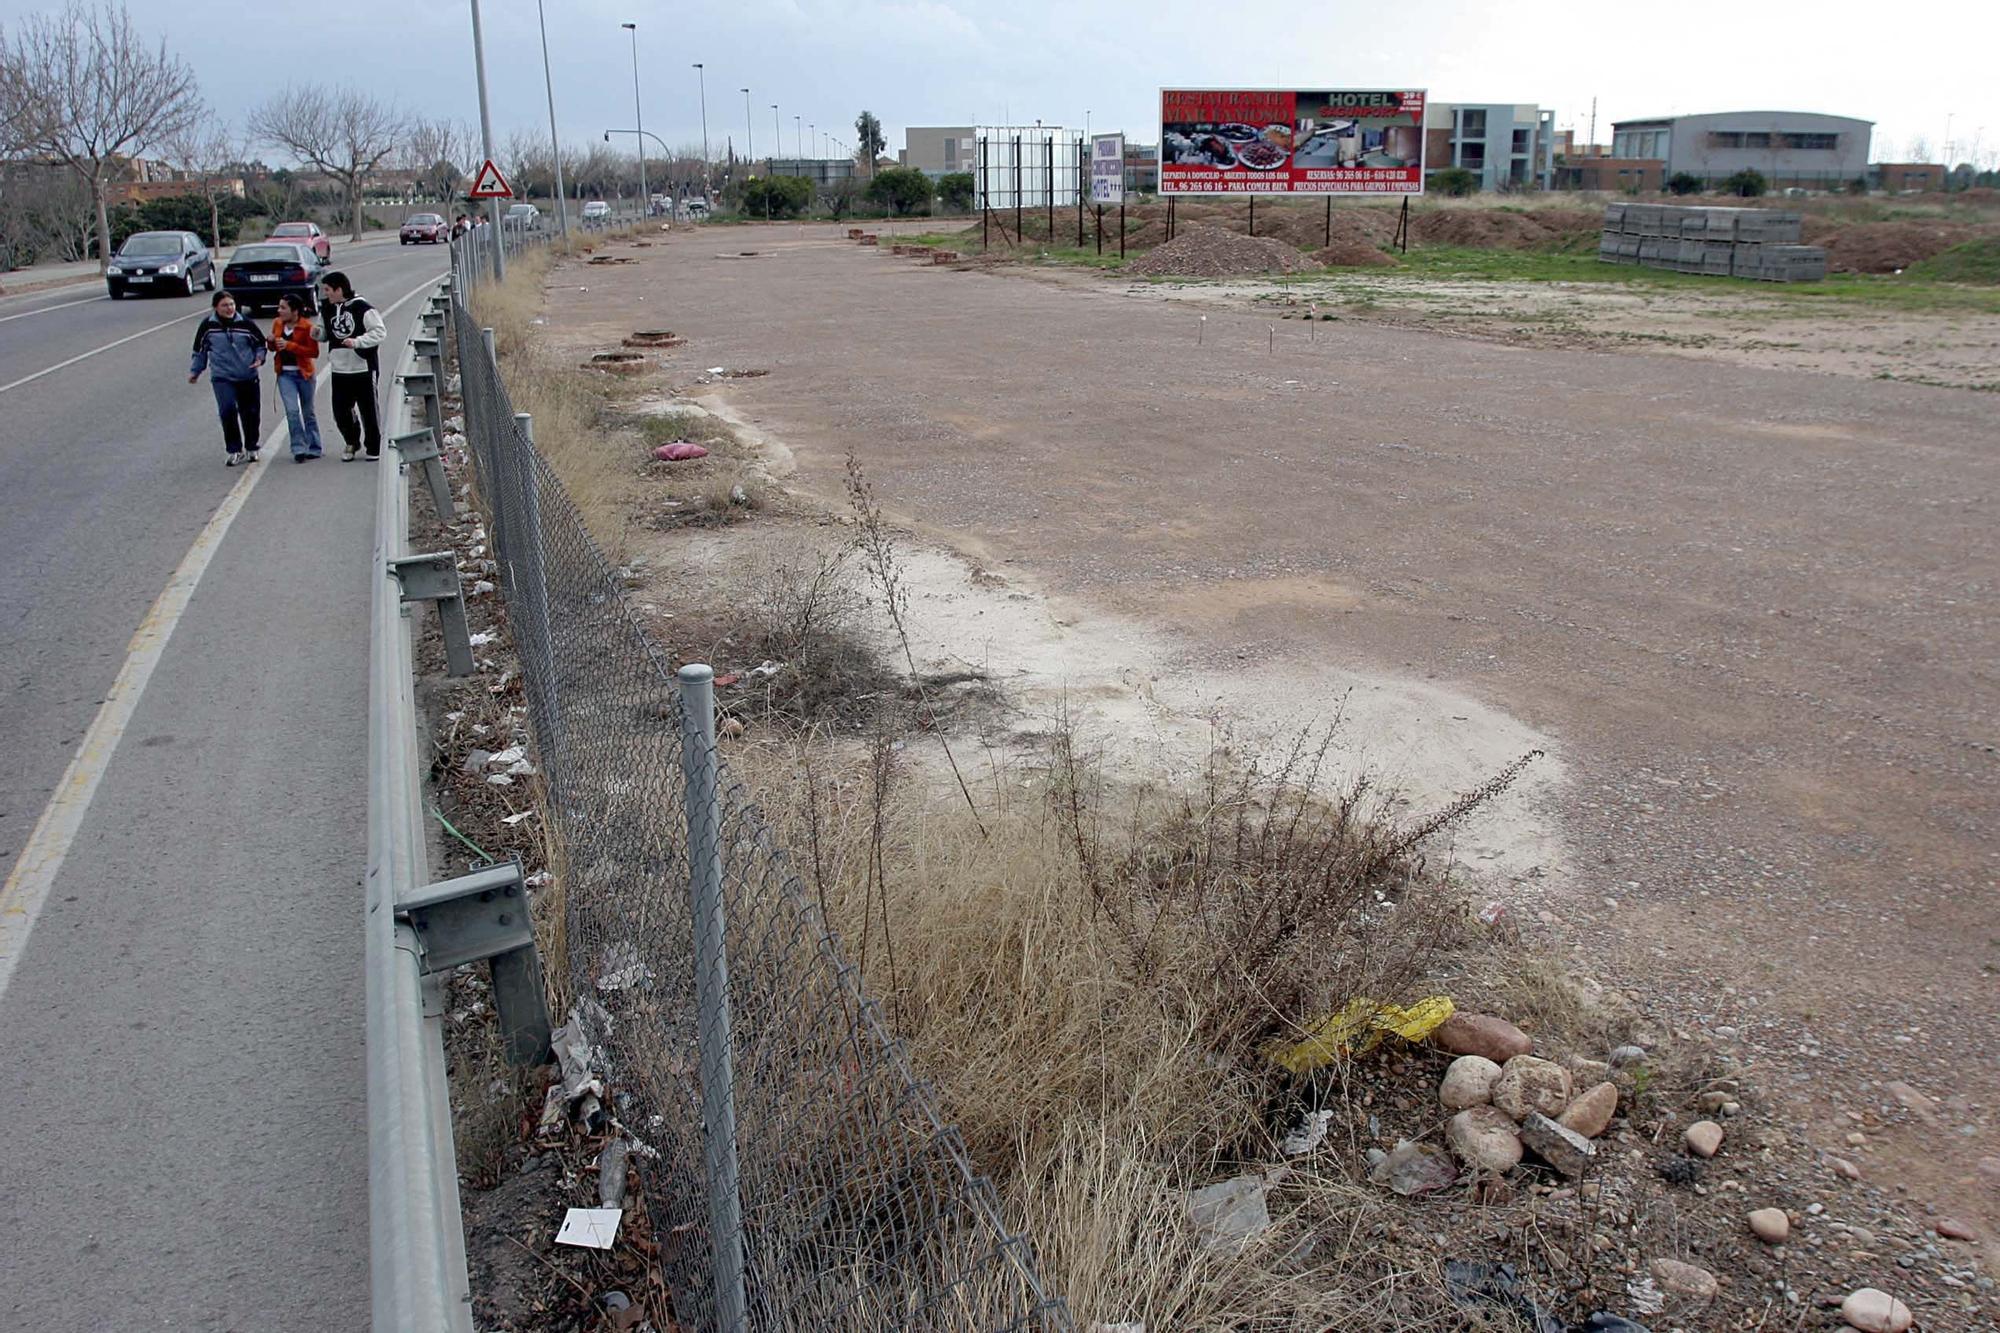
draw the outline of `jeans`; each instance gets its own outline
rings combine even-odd
[[[333,412],[336,425],[350,450],[365,447],[366,454],[371,458],[380,455],[381,435],[377,412],[374,375],[368,372],[345,374],[335,372],[331,375]]]
[[[291,449],[294,456],[317,456],[321,454],[321,442],[314,407],[314,383],[295,369],[284,369],[278,373],[277,388],[287,419]]]
[[[246,450],[257,450],[261,441],[261,382],[256,379],[237,381],[211,378],[210,382],[223,430],[226,451],[233,455]]]

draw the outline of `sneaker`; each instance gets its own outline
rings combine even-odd
[[[309,460],[309,455],[304,453],[294,453],[291,460],[296,464],[301,464]]]
[[[366,453],[365,457],[367,461],[378,461],[380,457],[379,451],[375,451]]]
[[[242,456],[238,453],[234,452],[227,454],[224,467],[231,468],[238,466]]]
[[[359,456],[360,451],[358,447],[354,446],[349,446],[342,455],[342,461],[352,461]]]
[[[260,461],[259,451],[255,449],[250,449],[245,452],[244,459],[245,463],[256,463]]]

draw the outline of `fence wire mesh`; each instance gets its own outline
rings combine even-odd
[[[557,477],[514,415],[506,386],[465,300],[490,272],[464,244],[455,247],[451,320],[465,424],[518,654],[562,890],[572,1018],[582,1015],[599,1039],[620,1119],[659,1153],[644,1165],[650,1218],[679,1321],[698,1329],[1072,1330],[1067,1307],[1044,1287],[1028,1240],[1007,1229],[991,1186],[976,1173],[957,1132],[947,1124],[747,792],[707,741],[692,744],[690,760],[715,765],[714,844],[719,849],[729,1042],[716,1006],[699,1006],[694,920],[682,701],[673,668],[628,605],[620,581]],[[744,1318],[738,1323],[715,1256],[732,1251],[711,1220],[725,1216],[704,1161],[703,1045],[732,1065]]]

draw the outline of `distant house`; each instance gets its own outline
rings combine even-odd
[[[944,174],[973,171],[976,159],[976,130],[969,126],[908,127],[905,132],[906,146],[898,155],[900,165],[922,171],[934,179]]]
[[[1659,161],[1665,176],[1691,175],[1706,185],[1718,185],[1745,169],[1759,172],[1773,188],[1802,187],[1835,190],[1867,175],[1872,127],[1871,121],[1809,112],[1747,111],[1696,114],[1614,122],[1612,157]]]

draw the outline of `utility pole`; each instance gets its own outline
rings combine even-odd
[[[778,103],[770,105],[774,115],[773,157],[771,169],[771,174],[775,175],[775,150],[782,146],[781,135],[781,126]]]
[[[560,142],[557,126],[550,68],[543,0],[537,0],[545,75],[551,130],[551,143],[554,160],[556,199],[560,234],[567,241],[568,235],[565,186]]]
[[[651,217],[650,194],[647,187],[645,164],[645,144],[640,96],[639,69],[636,48],[636,23],[621,23],[622,28],[632,32],[632,52],[635,107],[635,122],[638,136],[640,200],[642,216]]]
[[[746,121],[746,170],[754,172],[754,130],[752,126],[752,114],[749,87],[741,89],[745,97]]]
[[[470,0],[483,151],[484,158],[490,162],[495,158],[484,65],[479,0]],[[487,200],[494,248],[493,259],[496,281],[505,281],[505,261],[502,216],[498,198]]]
[[[703,202],[708,203],[711,190],[710,175],[710,151],[706,120],[704,63],[697,62],[692,66],[697,70],[703,140]]]

